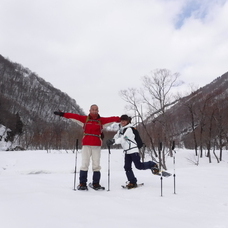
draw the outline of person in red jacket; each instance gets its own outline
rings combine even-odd
[[[100,183],[100,178],[101,174],[100,171],[101,167],[100,164],[101,148],[103,136],[102,131],[104,127],[112,123],[116,122],[120,122],[120,117],[116,116],[110,117],[100,117],[99,112],[98,106],[94,103],[90,108],[88,116],[71,113],[66,113],[59,111],[55,111],[54,114],[70,119],[76,120],[78,124],[82,126],[84,130],[84,135],[82,141],[82,161],[79,178],[80,183],[78,186],[78,190],[87,190],[87,180],[88,170],[90,162],[90,158],[92,158],[93,181],[92,183],[95,190],[101,188]]]

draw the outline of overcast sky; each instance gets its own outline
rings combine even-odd
[[[74,98],[81,108],[87,113],[91,104],[96,103],[99,107],[101,116],[122,115],[125,111],[125,102],[121,99],[119,92],[124,89],[142,87],[142,76],[149,75],[156,69],[169,69],[172,73],[179,72],[181,81],[185,81],[185,85],[194,84],[199,87],[207,84],[228,71],[228,0],[38,0],[0,0],[0,54],[14,62],[19,63],[36,73],[57,88],[67,93],[70,97]]]

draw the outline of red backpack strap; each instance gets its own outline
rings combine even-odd
[[[102,133],[103,129],[103,126],[100,120],[96,120],[90,119],[90,116],[88,115],[85,122],[83,127],[84,131],[84,136],[87,135],[94,136],[98,137],[102,139],[104,138],[103,131]],[[93,121],[98,122],[98,123],[100,126],[101,134],[99,135],[85,133],[85,131],[86,125],[88,121]]]

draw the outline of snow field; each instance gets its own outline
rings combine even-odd
[[[112,149],[110,157],[110,191],[107,191],[108,183],[108,150],[102,150],[101,164],[102,168],[101,184],[106,187],[106,191],[95,191],[91,189],[87,191],[73,191],[75,156],[71,151],[52,151],[48,153],[44,151],[36,151],[0,152],[0,227],[9,228],[87,228],[91,227],[96,228],[104,227],[113,228],[132,227],[130,228],[146,227],[167,228],[165,227],[181,228],[228,228],[228,178],[228,152],[224,150],[224,160],[218,164],[214,158],[210,165],[207,158],[200,159],[200,166],[196,166],[187,159],[194,159],[194,151],[177,149],[176,158],[176,194],[174,194],[173,177],[163,178],[163,197],[161,197],[160,177],[152,175],[150,170],[141,171],[133,168],[139,183],[143,182],[145,185],[136,189],[127,190],[120,187],[126,180],[123,166],[124,155],[122,151]],[[173,172],[173,159],[169,157],[167,161],[168,172]],[[77,165],[77,185],[79,174],[81,156],[79,149]],[[91,181],[93,171],[89,170],[88,181]]]

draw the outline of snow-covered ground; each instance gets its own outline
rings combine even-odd
[[[188,160],[195,160],[193,151],[177,149],[176,158],[176,194],[174,194],[174,180],[173,176],[163,179],[163,194],[161,198],[161,184],[159,176],[153,176],[149,170],[144,171],[134,170],[139,182],[143,182],[145,186],[130,190],[122,189],[121,186],[126,180],[123,168],[123,155],[122,150],[111,150],[110,163],[111,170],[110,175],[110,191],[95,191],[91,189],[84,191],[73,191],[74,179],[75,155],[70,151],[52,151],[48,153],[44,151],[22,151],[12,152],[0,151],[0,227],[5,228],[104,228],[147,228],[151,227],[158,228],[228,228],[228,152],[224,151],[224,160],[218,164],[214,158],[210,165],[206,157],[201,159],[198,167]],[[101,162],[102,166],[102,175],[101,184],[108,188],[108,151],[103,149]],[[173,158],[167,158],[168,172],[173,172]],[[79,150],[77,166],[77,185],[78,183],[78,173],[80,166],[81,155]],[[88,176],[91,181],[91,169]]]

